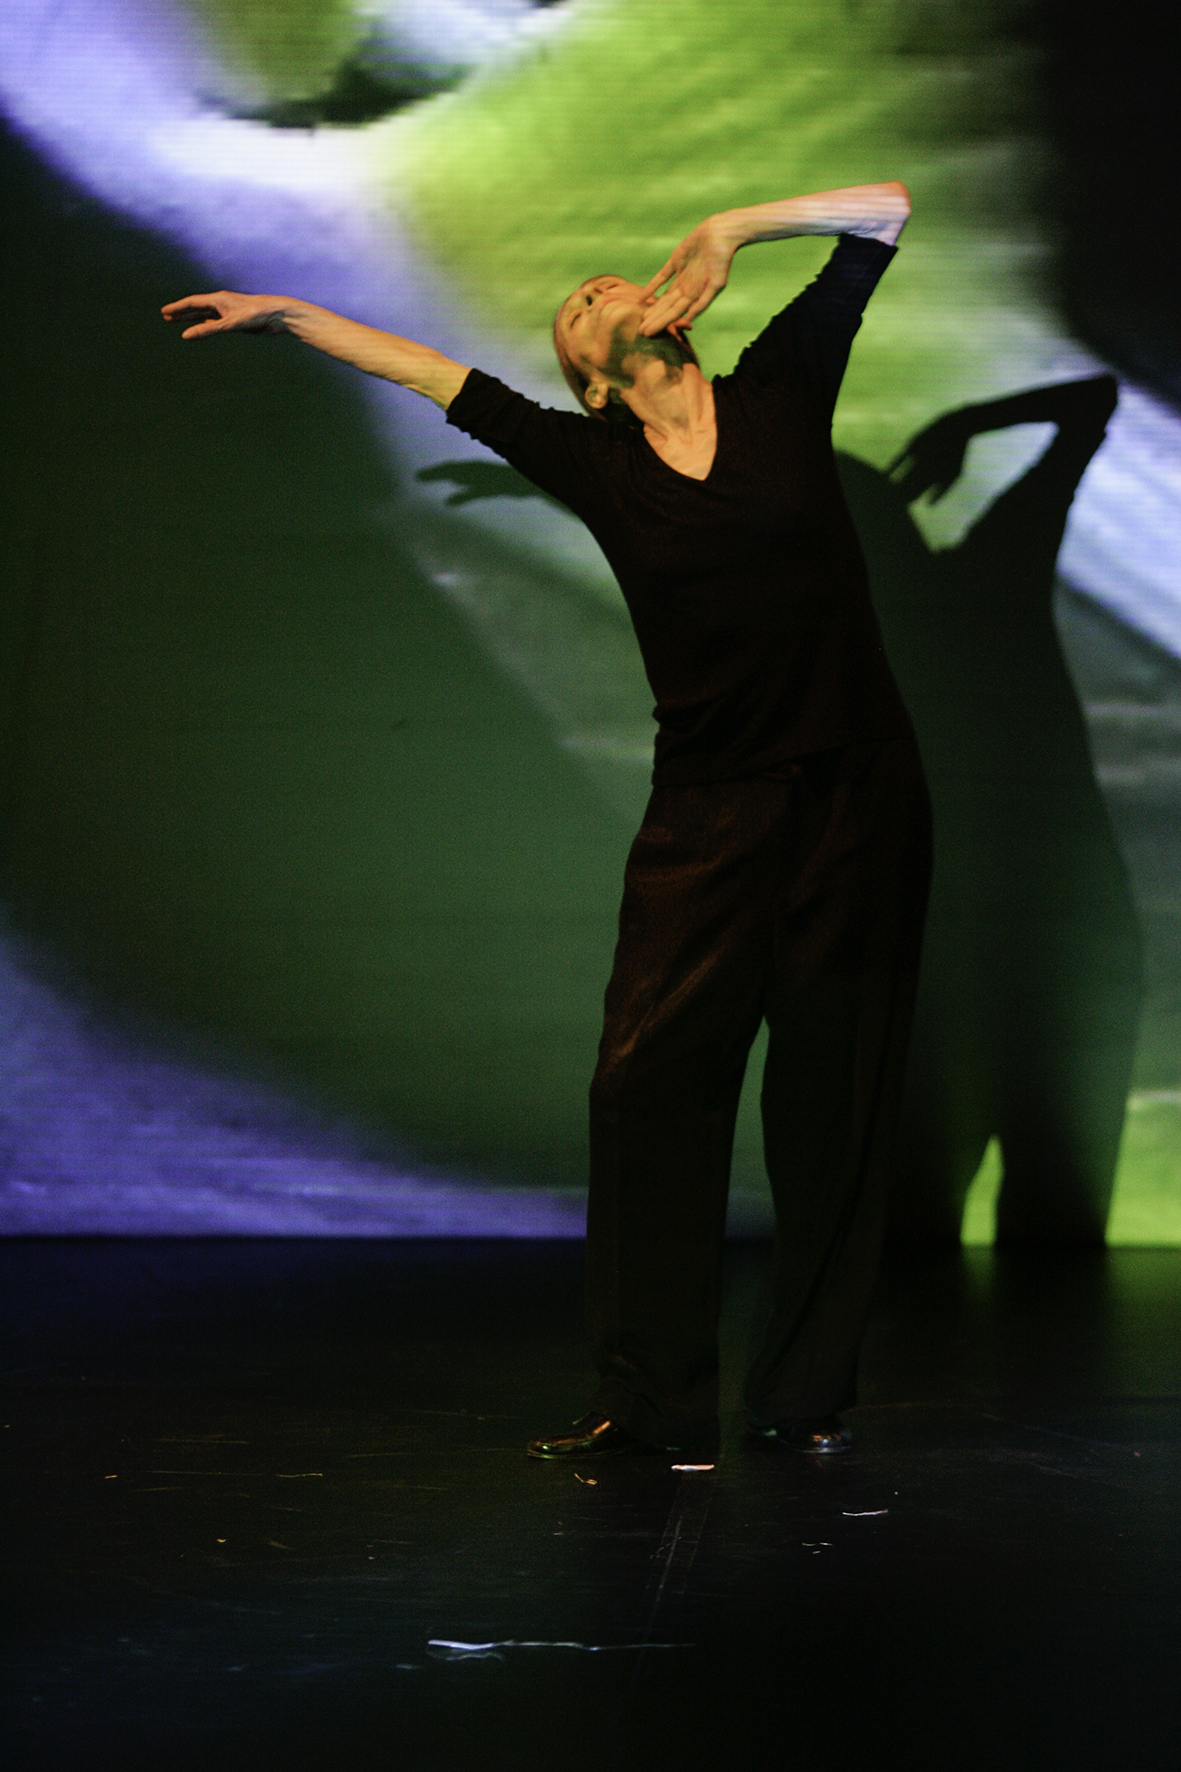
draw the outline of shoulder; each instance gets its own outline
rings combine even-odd
[[[549,438],[567,448],[594,449],[598,432],[607,433],[609,428],[572,411],[547,407],[513,389],[493,376],[473,367],[448,406],[446,414],[447,422],[479,440],[493,443],[532,436]]]
[[[602,483],[611,479],[609,465],[614,455],[613,427],[574,412],[545,407],[483,372],[472,368],[447,410],[447,422],[500,455],[533,483],[581,515],[600,500]]]
[[[607,425],[593,425],[584,415],[542,404],[480,369],[470,369],[447,411],[447,425],[458,425],[460,431],[473,431],[473,426],[494,418],[532,419],[554,429],[584,431],[605,431]]]

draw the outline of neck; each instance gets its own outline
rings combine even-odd
[[[640,419],[648,433],[656,439],[686,443],[713,424],[712,387],[695,364],[669,363],[665,358],[645,355],[629,360],[630,384],[620,390],[621,396],[632,412]]]
[[[606,376],[613,389],[613,398],[622,401],[640,421],[651,439],[685,445],[712,425],[713,410],[712,387],[695,364],[686,363],[671,338],[665,335],[648,338],[620,328],[614,331]]]

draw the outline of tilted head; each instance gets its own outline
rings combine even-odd
[[[624,368],[626,358],[659,358],[675,370],[689,364],[699,366],[695,351],[683,335],[668,328],[652,339],[640,335],[639,326],[654,297],[645,297],[641,287],[618,276],[606,274],[585,280],[561,305],[554,319],[553,340],[562,374],[581,405],[592,416],[626,422],[634,422],[621,393],[635,379]]]

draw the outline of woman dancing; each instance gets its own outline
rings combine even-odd
[[[692,231],[645,288],[614,275],[593,276],[564,301],[553,324],[556,354],[584,415],[542,408],[478,369],[293,298],[218,292],[171,303],[162,310],[192,340],[231,330],[280,331],[436,401],[452,423],[496,452],[585,521],[619,578],[657,703],[653,794],[627,864],[619,934],[591,1100],[586,1313],[600,1381],[591,1409],[567,1431],[529,1443],[534,1457],[579,1459],[638,1449],[708,1452],[717,1445],[719,1278],[732,1141],[745,1060],[762,1020],[770,1027],[761,1098],[765,1156],[777,1218],[773,1310],[743,1393],[748,1426],[768,1443],[813,1454],[846,1451],[851,1438],[837,1411],[849,1405],[881,1240],[887,1175],[929,878],[929,804],[909,719],[890,675],[869,600],[865,564],[837,481],[830,436],[833,408],[859,319],[910,212],[905,187],[885,182],[715,214]],[[706,380],[684,332],[722,289],[739,246],[797,235],[840,236],[824,271],[746,348],[732,374]]]

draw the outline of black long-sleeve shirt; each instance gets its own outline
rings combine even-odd
[[[910,733],[910,723],[890,673],[870,600],[865,565],[837,478],[830,437],[835,400],[864,306],[896,249],[871,240],[843,235],[823,271],[744,351],[732,373],[714,378],[717,454],[705,480],[694,480],[665,464],[638,429],[544,408],[473,368],[448,409],[447,420],[491,448],[586,522],[616,575],[631,615],[656,703],[655,784],[697,782],[753,775],[812,751]]]

